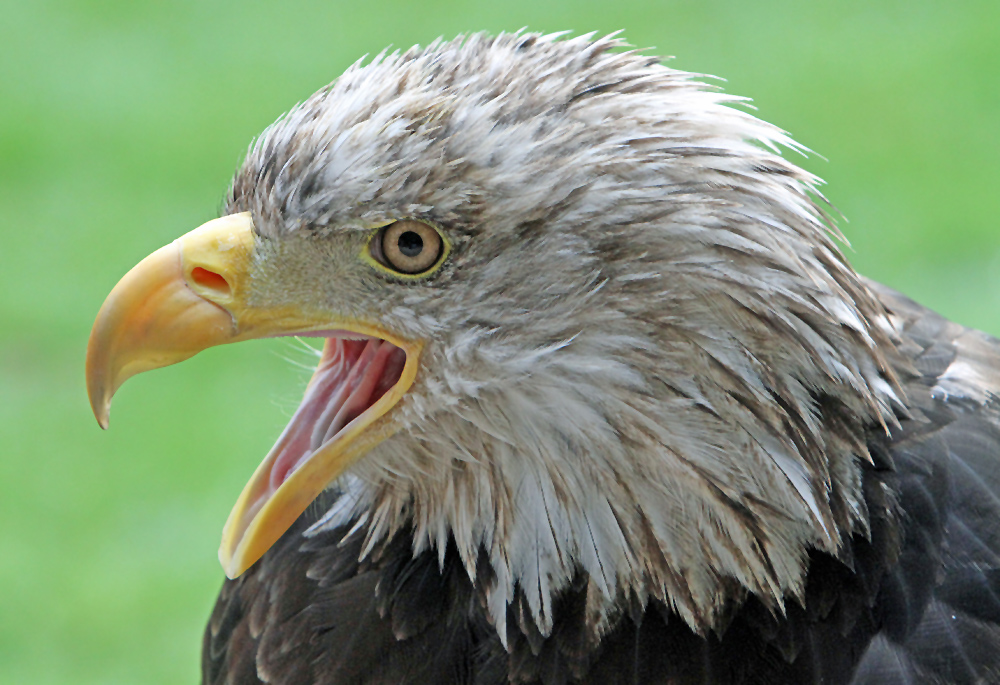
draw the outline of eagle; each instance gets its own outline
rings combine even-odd
[[[224,528],[219,556],[227,576],[202,641],[204,684],[786,684],[1000,683],[1000,340],[960,325],[854,272],[818,179],[781,155],[805,149],[696,74],[675,70],[612,35],[471,34],[361,61],[272,124],[251,145],[229,188],[223,214],[148,256],[122,278],[97,315],[87,350],[87,388],[98,423],[107,428],[111,395],[130,376],[186,359],[207,347],[254,338],[300,336],[323,339],[322,352],[301,404],[240,495]]]

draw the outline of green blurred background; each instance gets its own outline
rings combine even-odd
[[[311,357],[289,341],[266,341],[219,349],[131,382],[117,396],[111,432],[101,433],[90,414],[83,385],[83,355],[92,318],[116,280],[144,255],[217,214],[229,177],[251,138],[290,106],[329,81],[360,56],[474,30],[624,30],[631,43],[675,56],[672,66],[726,77],[728,91],[753,97],[760,113],[818,152],[803,164],[828,180],[827,194],[849,221],[842,224],[859,270],[908,293],[960,322],[1000,335],[1000,2],[848,0],[839,2],[635,1],[380,2],[136,1],[0,2],[0,648],[0,683],[173,683],[196,681],[200,635],[222,577],[215,555],[221,527],[237,494],[296,406]]]

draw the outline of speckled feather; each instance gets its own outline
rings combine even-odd
[[[861,682],[986,682],[997,670],[999,613],[967,601],[996,589],[1000,548],[986,523],[998,507],[985,494],[974,512],[957,495],[975,486],[995,493],[1000,427],[995,406],[1000,352],[996,341],[947,322],[856,275],[838,250],[812,176],[779,156],[777,146],[799,149],[785,134],[734,106],[741,102],[610,38],[481,34],[360,63],[271,126],[253,145],[233,182],[227,211],[251,211],[257,230],[255,301],[308,303],[339,315],[374,318],[404,335],[428,341],[417,382],[395,411],[405,428],[364,457],[258,565],[225,587],[206,637],[205,682],[295,682],[651,682],[849,682],[856,667]],[[370,270],[356,258],[371,228],[407,216],[435,224],[453,244],[449,259],[430,278],[408,282]],[[973,656],[925,648],[949,610],[961,612],[947,634],[973,645]]]

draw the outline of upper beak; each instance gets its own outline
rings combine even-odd
[[[86,361],[87,388],[93,412],[102,428],[108,428],[111,397],[128,378],[142,372],[180,362],[209,347],[241,339],[241,328],[246,329],[248,321],[237,322],[236,316],[243,313],[248,267],[253,247],[252,222],[247,214],[235,214],[211,221],[149,255],[123,277],[108,296],[100,310],[91,332]]]
[[[228,576],[236,577],[257,560],[280,537],[318,494],[363,454],[393,432],[383,416],[400,400],[415,378],[421,344],[391,334],[375,324],[336,317],[301,306],[258,306],[249,301],[255,240],[251,215],[240,213],[213,220],[151,254],[126,274],[110,293],[99,312],[89,340],[86,364],[87,387],[93,412],[102,428],[107,428],[112,396],[125,380],[141,372],[180,362],[211,346],[249,339],[343,329],[387,340],[405,351],[406,361],[399,381],[336,440],[323,446],[276,488],[269,485],[269,473],[276,454],[273,449],[246,485],[227,522],[219,555]]]

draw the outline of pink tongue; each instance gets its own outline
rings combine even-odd
[[[320,363],[309,385],[302,403],[274,448],[278,453],[272,465],[270,477],[270,490],[275,490],[322,445],[332,440],[352,421],[369,408],[399,380],[405,360],[404,350],[382,340],[349,340],[329,338],[326,343]]]

